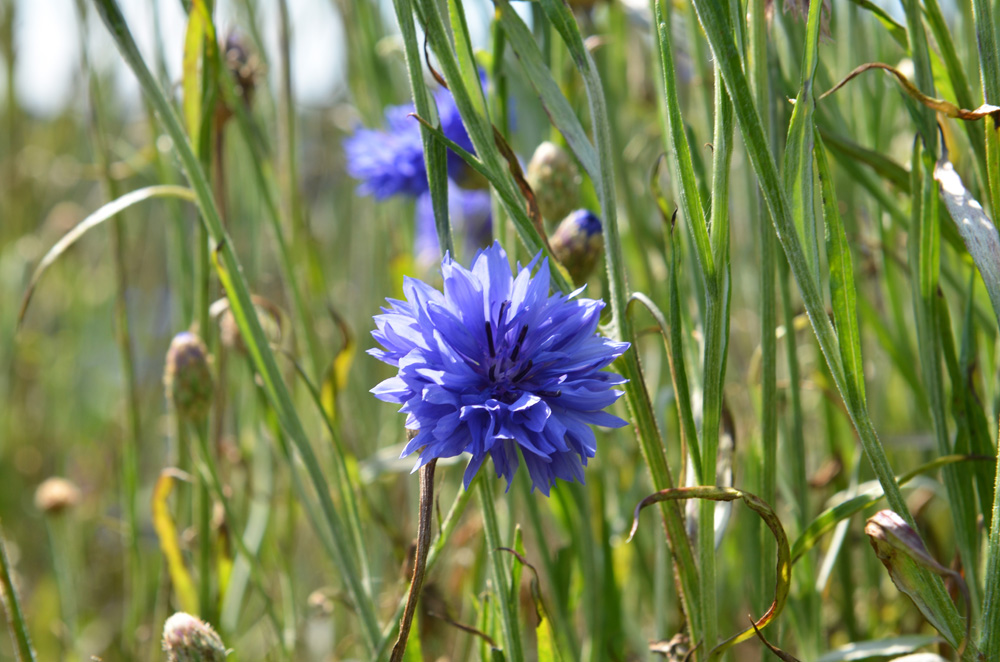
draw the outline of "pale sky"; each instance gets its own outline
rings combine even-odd
[[[16,41],[18,52],[16,76],[18,98],[30,113],[46,116],[58,113],[73,97],[75,80],[79,75],[80,34],[75,0],[15,0],[17,7]],[[288,0],[292,21],[292,76],[298,103],[305,106],[324,106],[344,94],[343,67],[345,40],[341,21],[333,0]],[[186,20],[180,0],[118,0],[135,38],[147,61],[152,67],[154,47],[153,9],[158,4],[168,69],[174,80],[179,80]],[[106,30],[91,5],[88,28],[89,50],[94,64],[99,67],[114,67],[119,96],[138,101],[138,85],[122,62]],[[474,0],[466,3],[473,41],[478,47],[488,41],[488,22],[492,6],[491,0]],[[272,0],[258,0],[258,19],[268,52],[273,54],[277,45],[277,3]],[[234,0],[218,0],[216,18],[218,31],[223,34],[238,20]],[[387,24],[396,27],[390,1],[381,0]],[[5,73],[0,68],[0,83]],[[0,96],[6,87],[0,84]]]

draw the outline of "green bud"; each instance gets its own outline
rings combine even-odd
[[[209,367],[208,352],[203,342],[196,334],[189,332],[181,332],[174,337],[167,353],[164,380],[167,397],[171,399],[178,415],[182,418],[193,420],[201,420],[207,415],[213,396],[213,382]]]
[[[559,225],[550,240],[552,251],[559,262],[567,269],[574,283],[582,283],[589,277],[603,252],[604,243],[602,223],[597,216],[584,208],[570,213]]]
[[[182,612],[177,612],[165,621],[163,633],[162,646],[167,655],[167,662],[223,662],[228,653],[221,639],[211,626],[192,615]]]
[[[573,210],[580,206],[580,194],[581,176],[575,163],[565,150],[551,142],[543,142],[536,149],[527,167],[526,179],[535,194],[535,198],[542,216],[551,224],[563,218]]]

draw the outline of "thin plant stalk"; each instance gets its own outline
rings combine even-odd
[[[6,549],[6,544],[2,529],[0,527],[0,599],[5,609],[16,658],[20,662],[36,662],[36,655],[31,643],[16,587],[13,578],[13,572]]]
[[[124,533],[126,592],[129,596],[123,626],[123,641],[134,642],[133,634],[139,625],[145,606],[142,557],[138,541],[138,450],[141,433],[140,406],[133,356],[127,301],[127,272],[125,260],[124,220],[120,214],[111,220],[110,240],[115,287],[114,312],[114,333],[120,358],[125,395],[126,432],[121,451],[121,472],[120,496],[125,519]],[[86,25],[88,12],[83,0],[76,2],[80,32],[81,66],[87,77],[90,109],[88,115],[94,152],[100,171],[106,200],[116,200],[121,194],[119,184],[111,175],[109,149],[105,127],[107,112],[102,99],[97,77],[90,65]],[[138,652],[127,643],[127,651]]]
[[[468,489],[460,489],[446,515],[437,536],[429,549],[425,572],[429,573],[434,567],[440,555],[451,536],[457,528],[465,509],[478,487],[477,482],[484,482],[481,471],[474,478]],[[390,643],[396,634],[408,598],[405,594],[398,604],[395,611],[386,628],[383,632],[373,655],[372,659],[382,659]]]
[[[77,608],[73,573],[69,559],[73,549],[68,536],[70,530],[60,513],[45,513],[45,527],[53,562],[53,567],[59,598],[60,618],[64,627],[60,637],[64,654],[73,657],[78,657],[77,642],[78,629],[77,620]]]
[[[431,530],[434,501],[434,472],[437,460],[433,459],[420,469],[420,495],[417,540],[412,577],[405,607],[400,623],[399,633],[390,657],[390,662],[402,662],[411,626],[417,607],[426,573],[426,565],[431,539]]]
[[[511,579],[506,557],[499,549],[503,546],[500,535],[493,494],[493,485],[488,481],[481,481],[478,489],[479,501],[483,516],[486,548],[486,555],[490,558],[491,579],[497,600],[504,643],[504,658],[511,662],[523,662],[525,658],[522,646],[522,639],[517,617],[517,604],[510,592]]]

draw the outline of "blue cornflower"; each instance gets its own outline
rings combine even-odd
[[[373,194],[379,201],[394,195],[419,196],[429,189],[423,151],[423,144],[418,119],[408,116],[416,110],[412,104],[388,107],[385,112],[386,130],[360,128],[344,141],[348,174],[360,181],[359,194]],[[434,94],[442,131],[446,136],[471,153],[475,152],[451,93],[443,88]],[[465,164],[457,154],[448,150],[448,174],[459,181],[464,176]]]
[[[557,479],[584,481],[583,466],[595,453],[596,441],[591,426],[622,427],[627,422],[604,411],[623,394],[611,387],[624,383],[622,376],[601,370],[628,349],[629,343],[611,341],[596,332],[603,301],[576,297],[583,289],[569,294],[549,294],[550,276],[547,261],[535,259],[513,277],[504,249],[497,243],[475,255],[470,271],[446,255],[442,261],[443,293],[412,277],[404,280],[405,301],[388,299],[390,306],[374,318],[377,327],[372,336],[385,348],[368,350],[374,356],[400,370],[371,390],[380,400],[402,404],[400,411],[407,414],[405,426],[418,432],[402,451],[402,456],[421,451],[415,470],[433,459],[457,456],[466,451],[472,456],[463,476],[466,489],[488,455],[492,457],[497,475],[506,478],[508,489],[522,456],[534,486],[547,495]]]
[[[489,244],[491,235],[492,223],[491,195],[488,190],[478,189],[463,189],[453,183],[449,183],[448,205],[450,222],[457,237],[464,237],[463,247],[468,255]],[[441,256],[432,204],[429,191],[418,197],[415,213],[415,254],[418,263],[427,267],[440,262]]]

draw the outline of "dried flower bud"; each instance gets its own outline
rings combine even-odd
[[[922,594],[918,574],[922,568],[939,575],[953,578],[958,584],[965,598],[967,610],[970,606],[968,590],[960,573],[943,566],[933,558],[924,545],[918,533],[896,512],[887,509],[878,512],[867,521],[865,531],[876,554],[888,571],[891,579],[898,589],[909,597],[928,621],[940,632],[947,637],[950,630],[940,616],[925,600]],[[965,649],[963,642],[958,650]]]
[[[586,280],[592,271],[603,251],[604,244],[603,229],[601,222],[596,215],[587,210],[581,209],[573,212],[564,218],[549,241],[554,255],[567,270],[575,283],[580,283]]]
[[[541,214],[547,220],[553,223],[563,218],[579,205],[581,177],[576,164],[565,150],[551,142],[543,142],[536,149],[527,167],[526,178],[532,189]]]
[[[238,92],[247,108],[252,103],[257,82],[263,75],[263,67],[259,58],[246,43],[246,38],[241,32],[233,30],[226,37],[224,43],[220,45],[223,53],[223,60],[237,86]],[[232,116],[233,111],[221,100],[216,107],[217,120],[220,125]]]
[[[64,478],[58,477],[51,477],[42,482],[36,490],[34,499],[36,507],[46,515],[56,515],[78,504],[80,499],[80,491],[74,483]]]
[[[164,377],[165,390],[180,417],[193,420],[200,420],[206,416],[213,397],[213,382],[209,367],[208,352],[203,342],[196,334],[189,332],[181,332],[174,337],[167,353]]]
[[[168,662],[223,662],[228,652],[219,636],[211,626],[192,615],[182,612],[177,612],[165,621],[163,633],[162,646],[167,655]]]

